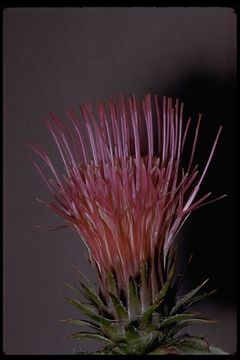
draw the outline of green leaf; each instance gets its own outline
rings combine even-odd
[[[178,350],[180,350],[182,355],[189,355],[210,354],[208,343],[202,338],[201,337],[185,335],[181,335],[173,342],[173,346],[174,344]]]
[[[88,278],[80,271],[79,267],[73,264],[71,264],[71,266],[76,272],[77,270],[77,272],[80,276],[82,280],[80,281],[84,281],[84,282],[89,284],[90,286],[91,284]]]
[[[91,304],[99,310],[101,309],[105,309],[106,311],[106,308],[104,304],[97,294],[93,289],[82,282],[80,280],[80,283],[84,292],[84,294],[86,297],[91,303]]]
[[[111,347],[110,347],[109,351],[106,351],[105,355],[131,355],[133,354],[131,350],[132,350],[129,346],[128,344],[124,343],[118,343],[120,344],[115,344]]]
[[[116,282],[114,275],[110,272],[108,272],[106,278],[107,276],[107,281],[109,288],[109,292],[110,292],[117,297],[118,296],[118,292]]]
[[[175,295],[176,295],[183,281],[184,276],[192,259],[192,257],[193,255],[191,254],[187,261],[185,263],[181,271],[177,276],[173,286],[172,290],[174,294]]]
[[[66,298],[67,301],[78,309],[86,316],[96,322],[99,327],[101,328],[101,332],[103,333],[115,341],[120,341],[118,340],[122,339],[122,334],[118,325],[115,321],[107,319],[104,317],[96,314],[92,309],[87,306],[82,304],[78,301],[70,298]]]
[[[209,346],[209,350],[212,356],[213,355],[230,355],[226,352],[224,352],[221,348],[213,346]]]
[[[98,324],[92,323],[92,322],[79,319],[66,319],[62,320],[59,321],[67,323],[74,325],[85,326],[92,328],[96,330],[100,329],[100,326]]]
[[[178,310],[188,303],[193,297],[206,283],[209,279],[207,279],[200,285],[196,288],[180,298],[170,312],[170,315],[173,315],[178,312]]]
[[[128,313],[121,300],[116,296],[110,292],[109,291],[109,295],[111,299],[118,318],[120,320],[128,320]]]
[[[96,333],[81,332],[77,332],[75,333],[70,335],[65,338],[70,339],[95,339],[101,341],[102,341],[108,344],[112,344],[112,341],[109,339],[103,336]]]
[[[195,303],[198,302],[203,299],[211,295],[217,291],[216,289],[212,291],[211,292],[202,294],[194,297],[192,298],[188,301],[186,303],[184,306],[184,310],[185,310],[191,306]]]
[[[171,316],[170,316],[165,319],[163,319],[158,327],[158,329],[160,329],[168,326],[171,325],[176,322],[192,318],[195,316],[196,318],[196,314],[188,313],[184,313],[182,314],[178,314]]]
[[[214,321],[208,319],[202,318],[192,318],[194,319],[189,319],[181,321],[180,323],[175,325],[168,333],[168,336],[171,337],[175,336],[179,331],[188,326],[199,324],[214,323]]]
[[[172,281],[173,276],[174,274],[175,266],[173,265],[169,273],[167,281],[165,282],[162,288],[157,297],[157,300],[155,301],[160,301],[165,299],[167,295],[167,293],[170,287],[170,285]]]
[[[138,296],[137,284],[136,284],[135,280],[131,277],[129,278],[128,291],[128,309],[129,313],[130,321],[135,319],[136,317],[136,316],[140,315],[141,311],[141,307],[140,300]]]
[[[88,306],[83,304],[76,300],[66,297],[64,298],[72,305],[78,309],[86,316],[95,321],[103,326],[110,326],[112,323],[112,321],[101,316],[97,314]]]
[[[156,303],[150,306],[145,310],[140,319],[140,327],[141,329],[147,326],[148,326],[149,322],[150,319],[155,310],[157,309],[161,302],[157,302],[159,303]]]
[[[80,289],[66,282],[63,283],[72,290],[73,290],[77,293],[81,293],[82,295],[82,292],[83,294],[82,289]]]
[[[172,346],[163,346],[161,347],[160,347],[153,351],[148,354],[150,355],[177,355],[179,354],[176,348]]]
[[[148,284],[148,272],[147,263],[145,263],[141,266],[140,270],[141,288],[141,305],[142,311],[144,311],[149,308],[149,306],[151,303],[151,297],[150,290]]]
[[[166,268],[167,274],[169,274],[174,266],[174,265],[176,261],[176,248],[177,248],[176,244],[172,243],[172,244],[169,249],[166,257]]]
[[[82,294],[89,300],[92,305],[98,309],[100,308],[104,308],[105,306],[101,299],[100,299],[98,295],[92,286],[87,278],[76,266],[72,265],[73,269],[74,267],[80,275],[81,279],[79,282],[81,286],[81,288],[80,289],[74,286],[67,283],[64,284],[68,286],[68,287],[77,292]]]
[[[147,308],[142,315],[140,319],[140,326],[141,328],[147,326],[150,318],[154,312],[164,300],[168,291],[174,272],[174,266],[173,266],[169,274],[169,276],[167,280],[163,286],[157,297],[156,302]]]
[[[126,335],[126,340],[129,344],[132,340],[135,340],[139,338],[140,334],[139,329],[138,331],[137,327],[132,324],[129,324],[129,325],[125,327]]]
[[[151,330],[153,331],[145,331],[145,333],[140,333],[138,338],[133,339],[130,341],[128,341],[129,345],[132,350],[134,350],[135,354],[139,355],[146,354],[150,351],[150,349],[154,348],[154,345],[157,346],[159,345],[158,336],[159,338],[159,332],[153,329]]]

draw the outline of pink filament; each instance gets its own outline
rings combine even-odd
[[[186,140],[191,120],[185,121],[183,117],[183,105],[178,99],[174,105],[171,98],[164,97],[162,102],[155,94],[153,103],[149,93],[141,103],[134,95],[127,99],[122,94],[116,103],[112,98],[107,107],[99,101],[95,110],[88,103],[80,107],[84,121],[71,109],[67,112],[73,127],[64,126],[54,113],[50,113],[51,119],[44,122],[52,135],[60,153],[65,169],[65,176],[59,176],[48,156],[38,145],[27,143],[46,164],[54,177],[54,181],[46,176],[34,160],[33,163],[53,195],[53,201],[45,203],[47,207],[66,220],[66,224],[74,226],[82,237],[98,267],[99,271],[103,273],[113,268],[120,268],[119,274],[120,280],[124,283],[130,275],[134,276],[140,268],[142,262],[154,256],[155,249],[163,250],[165,258],[175,236],[190,213],[195,209],[203,205],[210,193],[195,200],[214,153],[221,130],[220,126],[204,170],[200,176],[196,168],[191,169],[199,131],[200,116],[197,125],[188,167],[186,173],[181,163],[181,157]],[[147,154],[144,145],[145,138],[147,142]],[[154,154],[154,143],[158,151]],[[145,135],[142,129],[146,129]]]

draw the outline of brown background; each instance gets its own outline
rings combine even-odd
[[[69,264],[76,264],[94,280],[94,277],[84,256],[85,248],[77,235],[68,229],[53,233],[32,228],[36,224],[52,224],[61,223],[58,218],[36,203],[34,197],[48,199],[48,193],[41,180],[26,158],[26,150],[20,141],[27,139],[33,139],[45,145],[51,154],[54,148],[51,139],[41,121],[50,110],[62,115],[68,106],[100,97],[104,99],[110,95],[116,95],[121,92],[134,93],[141,96],[146,92],[155,92],[161,95],[178,96],[185,101],[193,115],[202,112],[204,116],[198,151],[199,162],[205,161],[214,135],[219,124],[224,124],[223,134],[212,164],[202,190],[211,191],[217,196],[227,192],[229,198],[193,213],[180,238],[182,255],[194,251],[193,264],[185,284],[187,290],[210,276],[210,288],[219,288],[218,294],[198,307],[204,314],[218,320],[218,324],[207,327],[199,327],[194,331],[206,335],[208,340],[233,353],[236,349],[235,274],[235,90],[236,64],[236,17],[232,8],[14,8],[4,10],[3,36],[4,112],[3,134],[4,138],[4,196],[3,293],[4,335],[3,348],[6,354],[70,354],[73,348],[78,348],[78,343],[64,340],[64,336],[70,333],[70,327],[56,320],[77,315],[62,297],[72,294],[64,285],[64,281],[74,283],[78,277]]]

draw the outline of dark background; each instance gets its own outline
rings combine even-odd
[[[121,92],[142,96],[146,91],[181,98],[186,103],[186,114],[192,114],[195,119],[200,111],[203,115],[196,160],[202,167],[206,160],[219,125],[223,124],[223,130],[214,158],[202,187],[202,193],[210,191],[216,196],[227,193],[227,198],[193,213],[187,222],[178,240],[181,259],[193,251],[194,257],[185,282],[186,291],[210,277],[208,288],[219,288],[218,293],[195,308],[205,315],[217,320],[217,324],[195,328],[195,333],[205,335],[209,341],[233,354],[236,350],[235,275],[235,178],[236,34],[236,16],[232,8],[139,8],[13,8],[4,10],[3,36],[4,112],[3,122],[4,146],[4,197],[3,292],[4,338],[3,347],[6,354],[70,354],[73,348],[78,349],[78,342],[63,339],[73,328],[56,320],[79,315],[64,301],[64,296],[72,294],[64,285],[64,281],[74,283],[79,278],[69,264],[76,264],[94,281],[94,276],[83,253],[87,251],[78,236],[70,230],[63,230],[53,233],[32,228],[36,224],[52,224],[61,223],[57,217],[36,203],[33,198],[49,199],[48,193],[39,176],[26,158],[26,150],[21,142],[25,139],[31,139],[45,145],[53,156],[55,148],[41,120],[52,110],[64,117],[64,110],[70,105],[74,105],[99,97],[103,99]],[[96,344],[91,343],[92,350]]]

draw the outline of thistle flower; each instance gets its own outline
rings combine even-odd
[[[199,191],[213,156],[222,128],[218,130],[204,168],[201,172],[193,164],[201,120],[199,115],[193,139],[188,139],[191,117],[186,121],[183,116],[183,103],[164,97],[162,101],[156,96],[147,95],[141,102],[134,96],[126,97],[122,95],[116,100],[110,99],[107,106],[98,101],[95,107],[88,103],[80,106],[82,119],[72,107],[67,111],[69,125],[64,124],[55,113],[50,113],[50,119],[45,120],[45,124],[52,136],[60,154],[64,167],[64,175],[58,173],[53,163],[43,148],[30,142],[27,143],[48,167],[52,174],[50,180],[36,161],[32,161],[52,195],[52,201],[42,203],[65,220],[65,226],[75,227],[88,249],[91,262],[97,271],[101,295],[106,305],[109,301],[110,288],[108,274],[113,274],[118,289],[129,289],[129,279],[136,279],[144,265],[148,264],[148,280],[144,287],[141,282],[142,291],[140,296],[141,314],[156,300],[166,281],[165,271],[169,272],[168,258],[172,247],[173,241],[181,227],[192,211],[214,200],[209,200],[210,192],[199,197]],[[184,147],[187,141],[193,142],[188,165],[184,168],[182,162]]]

